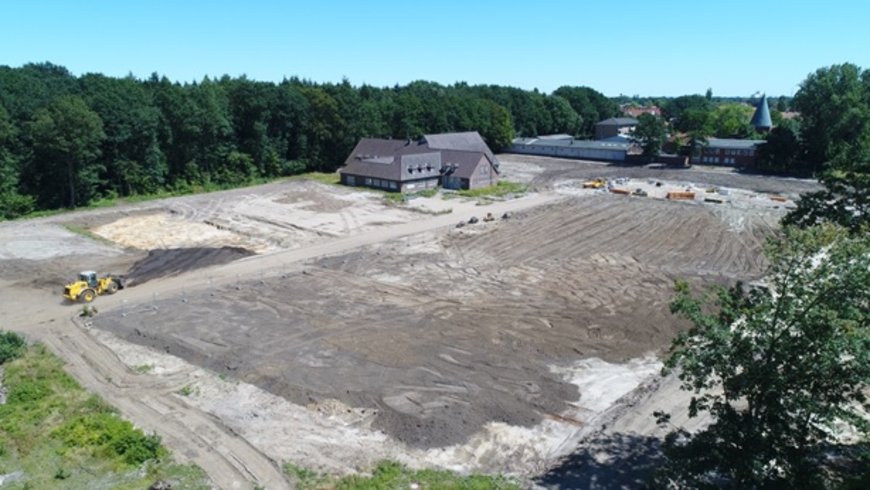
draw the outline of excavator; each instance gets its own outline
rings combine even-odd
[[[84,271],[79,274],[78,280],[68,284],[65,286],[63,296],[70,301],[88,303],[92,302],[98,295],[109,294],[114,294],[125,286],[123,278],[111,275],[111,274],[104,277],[98,277],[96,272],[92,271]]]

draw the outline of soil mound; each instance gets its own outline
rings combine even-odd
[[[147,256],[133,264],[126,277],[129,286],[134,286],[157,278],[175,275],[185,272],[210,266],[228,263],[255,254],[246,248],[228,246],[217,248],[189,248],[157,249],[149,251]]]

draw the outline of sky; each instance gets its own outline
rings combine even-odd
[[[254,80],[277,81],[294,76],[320,82],[337,82],[346,77],[354,85],[390,86],[425,79],[441,83],[498,84],[550,92],[563,85],[586,85],[609,95],[674,96],[713,90],[714,95],[748,97],[759,91],[772,95],[793,95],[808,74],[821,67],[848,61],[870,69],[869,2],[863,0],[815,2],[801,0],[661,1],[646,0],[596,1],[518,1],[444,0],[424,2],[403,1],[181,0],[48,1],[32,0],[0,0],[0,64],[15,67],[31,62],[50,62],[67,67],[73,74],[97,73],[145,78],[155,72],[178,81],[200,80],[205,76],[245,76]]]

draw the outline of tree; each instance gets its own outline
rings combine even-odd
[[[753,135],[755,131],[750,122],[753,112],[752,108],[743,104],[724,104],[717,107],[709,113],[709,121],[712,132],[716,137],[725,138],[736,138],[740,139],[747,138]]]
[[[665,369],[676,371],[684,389],[694,392],[689,408],[691,418],[704,411],[713,416],[712,424],[694,435],[679,430],[668,435],[664,446],[668,461],[659,475],[659,482],[678,487],[729,486],[744,488],[774,487],[781,488],[812,487],[824,477],[819,462],[825,444],[836,442],[836,422],[847,421],[866,435],[870,426],[860,413],[870,376],[870,237],[865,234],[850,237],[844,229],[829,226],[806,229],[785,228],[783,239],[771,240],[766,251],[771,265],[763,286],[747,288],[740,284],[715,291],[715,301],[695,297],[686,283],[679,283],[671,310],[691,320],[691,328],[677,337]],[[663,422],[667,414],[658,414]]]
[[[796,172],[801,170],[798,164],[798,159],[799,142],[797,129],[791,121],[783,121],[783,123],[774,127],[768,134],[765,142],[758,147],[755,168],[762,171],[773,172]]]
[[[870,137],[870,72],[850,64],[843,64],[817,70],[803,82],[793,101],[796,109],[801,111],[800,154],[804,168],[813,171],[822,170],[821,183],[825,186],[823,190],[802,195],[796,206],[784,219],[785,223],[806,227],[825,222],[837,223],[855,233],[866,232],[870,225]]]
[[[833,223],[846,228],[855,234],[866,233],[870,230],[870,146],[863,148],[854,148],[848,153],[837,156],[820,179],[825,188],[820,191],[803,194],[797,203],[797,207],[788,213],[782,221],[786,224],[807,227],[823,223]]]
[[[4,107],[0,104],[0,219],[14,218],[25,214],[33,210],[35,202],[31,196],[23,195],[19,192],[20,170],[19,160],[16,156],[14,147],[17,140],[17,129],[12,123]]]
[[[666,137],[666,131],[664,125],[660,119],[648,113],[643,113],[638,118],[638,123],[631,135],[632,140],[641,146],[643,150],[643,155],[652,157],[659,155]]]
[[[870,73],[853,64],[848,63],[820,69],[809,75],[801,85],[793,100],[793,107],[801,113],[802,158],[813,168],[821,170],[841,153],[848,152],[852,146],[864,147],[870,143]]]
[[[102,167],[98,164],[97,159],[100,154],[100,145],[105,137],[103,130],[103,124],[98,114],[91,110],[80,96],[65,96],[55,101],[47,107],[37,111],[28,127],[34,146],[34,156],[31,164],[37,185],[33,190],[43,203],[54,206],[64,203],[59,197],[66,195],[65,204],[71,207],[87,203],[96,196],[96,192]],[[65,181],[57,179],[57,175],[65,175]],[[65,185],[66,191],[62,190]]]

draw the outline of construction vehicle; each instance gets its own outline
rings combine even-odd
[[[114,294],[119,290],[124,288],[124,283],[123,278],[117,276],[109,275],[102,277],[98,277],[96,272],[92,271],[84,271],[79,274],[78,280],[66,285],[64,289],[64,297],[70,301],[88,303],[92,302],[98,295],[109,294]]]
[[[583,188],[600,189],[606,185],[605,179],[598,178],[593,180],[589,181],[583,183]]]

